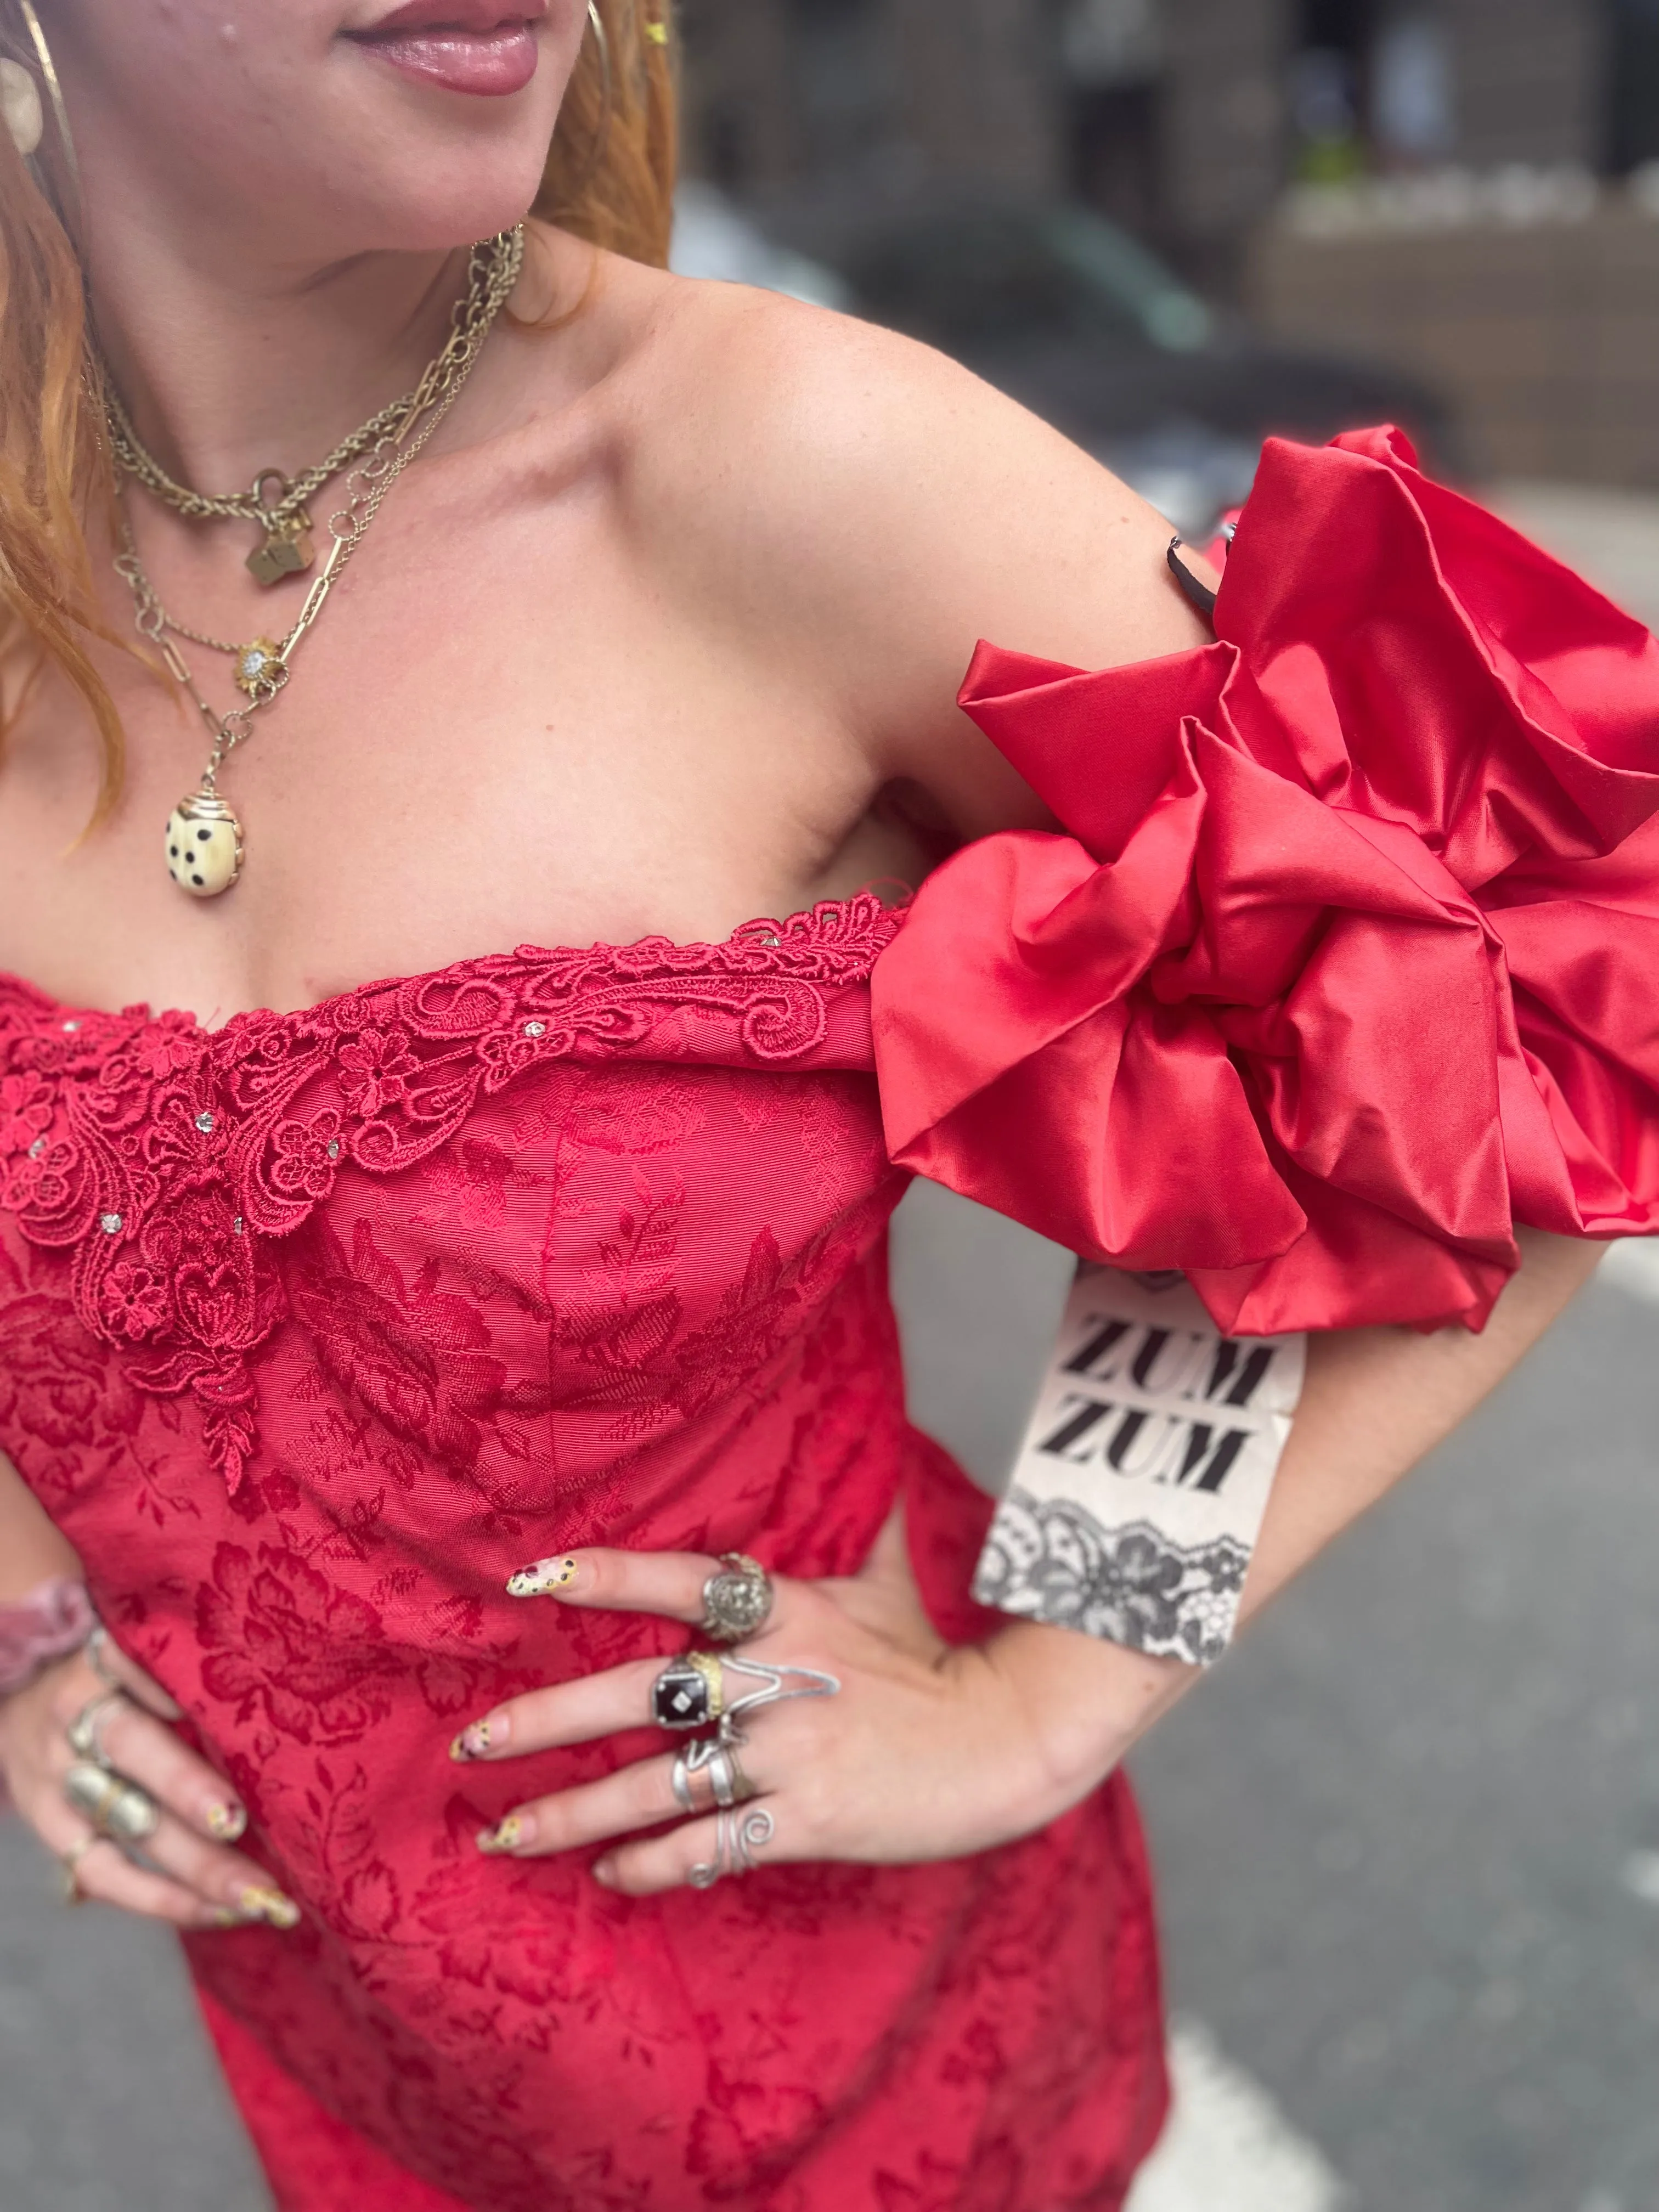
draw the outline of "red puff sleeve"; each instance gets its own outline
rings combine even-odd
[[[1226,564],[1211,647],[1092,674],[981,646],[961,702],[1072,834],[1002,833],[962,850],[927,883],[875,973],[876,1043],[890,1149],[896,1158],[1091,1257],[1136,1269],[1184,1268],[1222,1328],[1250,1334],[1388,1322],[1480,1326],[1517,1260],[1515,1224],[1595,1237],[1659,1228],[1659,644],[1587,586],[1480,507],[1423,477],[1397,432],[1364,432],[1319,451],[1271,441]]]

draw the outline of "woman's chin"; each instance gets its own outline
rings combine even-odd
[[[434,132],[391,149],[388,132],[368,138],[363,155],[348,168],[325,161],[310,189],[296,173],[289,180],[283,210],[283,246],[325,264],[363,252],[428,252],[475,243],[523,220],[541,186],[546,138],[516,131],[452,137]]]

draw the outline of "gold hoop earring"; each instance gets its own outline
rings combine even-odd
[[[600,58],[602,79],[602,99],[600,119],[592,147],[581,172],[568,188],[573,198],[580,195],[592,180],[607,143],[614,113],[614,82],[610,39],[596,0],[587,0],[586,21],[595,38]]]
[[[81,185],[78,163],[58,74],[41,23],[32,0],[17,0],[17,5],[32,44],[50,106],[70,181],[78,193]],[[5,97],[7,120],[21,152],[32,161],[36,159],[41,132],[37,126],[33,144],[25,148],[22,133],[13,122],[12,87],[15,81],[12,79],[0,89],[0,97]],[[20,114],[17,122],[25,125],[30,118]]]

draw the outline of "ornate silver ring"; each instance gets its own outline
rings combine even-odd
[[[719,1644],[737,1644],[759,1632],[770,1615],[774,1596],[773,1585],[766,1570],[752,1558],[738,1551],[720,1554],[721,1570],[706,1580],[702,1593],[704,1616],[701,1625],[702,1632]]]
[[[729,1741],[718,1737],[702,1739],[687,1747],[675,1759],[670,1780],[677,1802],[687,1814],[698,1815],[716,1808],[726,1810],[759,1794],[741,1765],[738,1747],[742,1737],[734,1735]]]

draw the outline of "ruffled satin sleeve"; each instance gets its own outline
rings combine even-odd
[[[1659,644],[1639,625],[1488,513],[1421,475],[1406,441],[1389,431],[1348,434],[1320,451],[1271,441],[1229,554],[1208,647],[1092,673],[980,647],[961,703],[1051,809],[1066,834],[1000,833],[964,848],[929,878],[874,974],[875,1048],[893,1158],[1094,1259],[1135,1270],[1183,1269],[1223,1330],[1254,1335],[1383,1322],[1481,1326],[1517,1260],[1516,1224],[1595,1238],[1659,1230]]]

